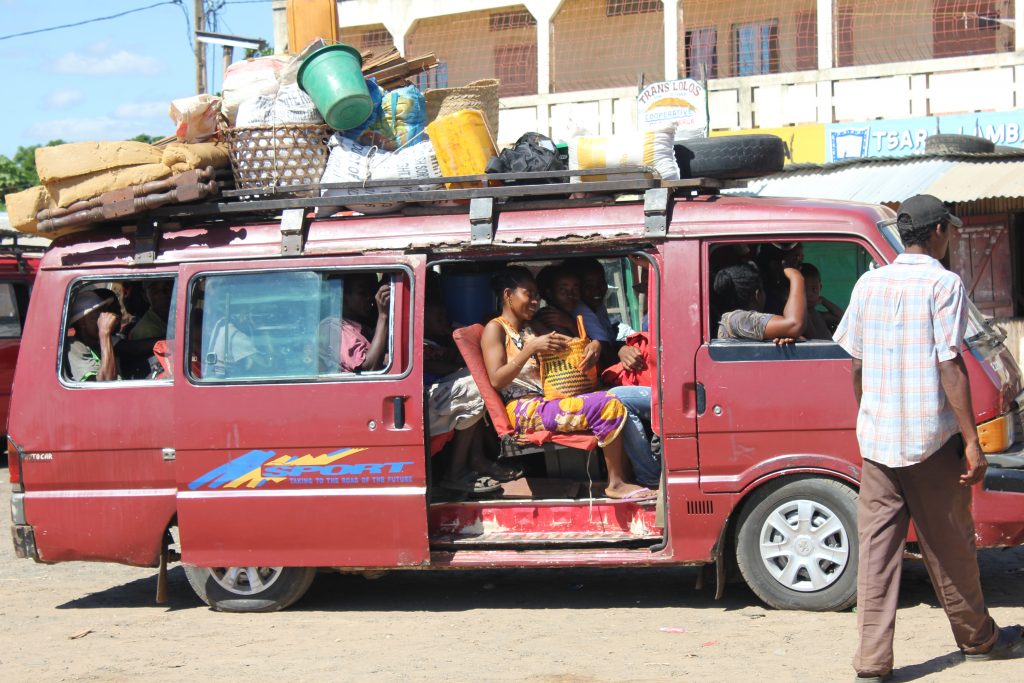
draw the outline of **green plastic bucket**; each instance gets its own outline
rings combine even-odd
[[[337,130],[347,130],[358,127],[370,117],[373,107],[372,101],[361,70],[362,60],[360,53],[353,47],[342,44],[333,44],[316,50],[304,60],[297,73],[297,82],[300,88],[309,95],[328,125]]]

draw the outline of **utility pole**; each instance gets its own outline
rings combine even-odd
[[[207,89],[206,74],[206,45],[196,39],[195,44],[196,88],[197,94],[201,94],[206,93]],[[194,31],[203,31],[205,28],[205,21],[204,17],[205,13],[204,0],[194,0]]]

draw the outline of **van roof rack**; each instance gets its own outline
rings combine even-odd
[[[0,229],[0,257],[11,257],[15,258],[18,270],[22,273],[28,273],[28,267],[25,261],[25,256],[41,257],[45,250],[45,246],[19,243],[20,240],[29,236],[12,229]]]
[[[220,193],[226,201],[164,206],[150,211],[147,215],[156,219],[169,218],[184,219],[217,216],[233,216],[274,212],[299,208],[308,210],[350,204],[373,204],[403,202],[441,202],[489,198],[505,204],[518,200],[559,198],[569,195],[588,197],[629,194],[638,195],[651,188],[667,188],[673,193],[716,194],[723,189],[737,186],[736,181],[708,178],[667,181],[656,178],[652,168],[644,166],[565,171],[552,171],[472,175],[423,179],[398,179],[340,183],[319,183],[225,190]],[[418,190],[410,188],[442,182],[449,186],[445,189]],[[342,190],[350,192],[340,196],[319,196],[321,190]],[[572,182],[577,177],[598,178],[584,182]],[[451,188],[456,184],[474,184],[478,187]],[[502,181],[502,186],[488,186],[490,181]],[[440,207],[439,213],[449,212]]]

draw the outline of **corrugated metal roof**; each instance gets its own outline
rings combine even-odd
[[[823,199],[850,200],[876,204],[901,201],[907,197],[923,192],[958,163],[954,161],[939,159],[928,159],[896,162],[876,163],[859,165],[847,164],[833,168],[824,167],[781,173],[749,181],[746,189],[732,190],[734,194],[783,197],[809,197]]]
[[[881,203],[897,203],[910,196],[921,193],[932,194],[948,202],[967,202],[995,198],[1024,198],[1024,159],[1018,154],[1001,154],[995,158],[991,155],[930,156],[880,160],[876,159],[849,160],[827,165],[803,165],[787,167],[785,171],[749,181],[747,188],[727,191],[731,194],[754,196],[801,197]]]
[[[1002,161],[998,162],[959,162],[928,188],[928,192],[948,202],[964,202],[992,198],[1005,198],[1024,197],[1024,161]]]

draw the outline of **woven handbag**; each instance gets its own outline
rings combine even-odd
[[[569,341],[566,350],[555,353],[537,353],[542,384],[545,399],[557,399],[571,397],[594,391],[599,387],[596,364],[584,372],[579,366],[584,356],[586,346],[592,341],[587,338],[582,316],[577,316],[578,336]]]

